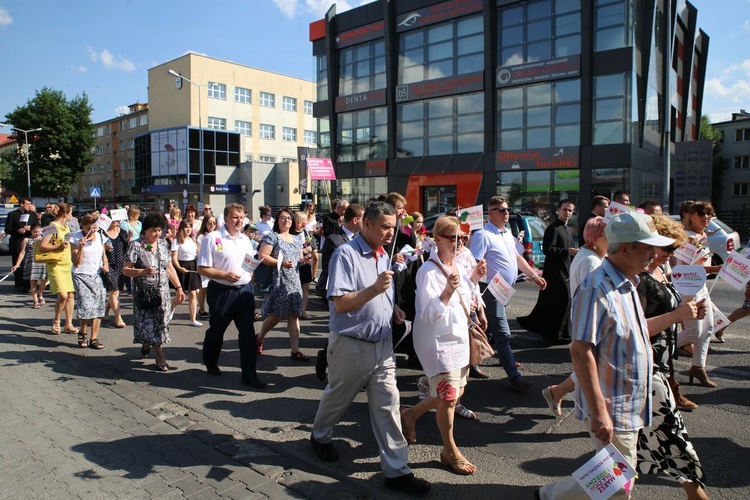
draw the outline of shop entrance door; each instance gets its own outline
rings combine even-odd
[[[456,207],[456,185],[446,185],[442,186],[426,186],[422,188],[422,202],[421,204],[424,216],[427,217],[438,214],[451,211],[455,211]]]

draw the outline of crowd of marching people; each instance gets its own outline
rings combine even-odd
[[[127,206],[73,217],[70,204],[47,204],[45,215],[37,216],[29,199],[22,198],[19,209],[9,215],[5,231],[10,237],[15,288],[31,294],[33,309],[44,307],[46,285],[56,297],[50,334],[75,333],[80,348],[103,349],[102,327],[126,328],[119,294],[132,293],[134,340],[144,358],[153,355],[158,372],[171,371],[165,349],[170,340],[169,325],[178,306],[187,300],[189,324],[200,329],[208,321],[201,353],[207,374],[221,376],[220,356],[225,333],[233,321],[238,331],[242,383],[260,391],[267,387],[256,368],[268,332],[285,320],[292,360],[304,363],[311,359],[300,347],[301,320],[306,320],[311,289],[328,303],[330,332],[327,347],[314,355],[316,376],[326,383],[309,438],[315,455],[323,461],[339,460],[333,437],[335,426],[359,392],[365,389],[387,488],[418,496],[428,493],[430,484],[414,476],[408,465],[408,445],[417,442],[418,419],[433,409],[442,440],[439,462],[457,474],[472,475],[478,468],[460,450],[454,434],[454,417],[476,418],[476,414],[460,402],[471,378],[489,378],[480,363],[496,353],[512,391],[528,393],[532,386],[522,375],[511,348],[511,332],[506,311],[516,280],[522,276],[539,288],[538,302],[529,315],[517,318],[520,326],[549,342],[569,344],[574,372],[563,381],[540,390],[554,417],[559,417],[564,396],[574,400],[576,417],[584,421],[597,451],[610,444],[641,474],[665,474],[677,479],[690,499],[707,498],[701,461],[689,438],[680,412],[698,407],[683,392],[675,374],[674,359],[689,357],[688,382],[711,388],[718,386],[705,371],[710,340],[725,341],[714,317],[720,315],[705,284],[689,295],[677,289],[672,276],[672,266],[702,266],[708,274],[722,271],[710,261],[707,227],[715,213],[710,201],[684,202],[680,208],[682,223],[672,219],[653,201],[632,209],[628,193],[616,192],[612,199],[595,196],[591,215],[579,218],[579,247],[569,223],[576,210],[572,200],[561,200],[542,240],[546,261],[541,274],[519,253],[517,235],[511,234],[509,200],[497,195],[486,204],[488,219],[473,231],[461,210],[438,217],[429,236],[421,212],[408,213],[404,196],[393,192],[363,205],[336,200],[330,213],[317,217],[312,202],[298,210],[261,208],[255,223],[241,204],[229,203],[217,217],[207,204],[199,216],[196,206],[170,207],[168,215]],[[397,385],[394,352],[407,354],[410,366],[424,371],[418,383],[419,402],[413,406],[402,405]],[[540,487],[538,499],[581,498],[585,494],[578,482],[567,480]],[[729,322],[750,315],[750,284],[742,307],[728,315]],[[627,498],[633,490],[633,478],[614,497]],[[256,298],[262,298],[262,307],[256,312]]]

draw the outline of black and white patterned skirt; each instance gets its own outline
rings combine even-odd
[[[77,316],[78,319],[88,319],[103,318],[107,299],[107,294],[104,282],[100,274],[82,274],[72,273],[73,281],[75,289],[75,297]]]

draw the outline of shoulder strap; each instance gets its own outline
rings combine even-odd
[[[445,270],[442,265],[430,258],[427,262],[430,262],[442,272],[446,279],[449,279],[449,276]],[[459,291],[458,294],[459,300],[466,316],[468,321],[472,322],[470,315]]]

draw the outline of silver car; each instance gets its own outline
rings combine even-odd
[[[9,254],[10,252],[9,246],[10,242],[10,237],[4,232],[7,218],[7,214],[4,215],[0,215],[0,239],[0,254]]]
[[[729,253],[734,250],[740,248],[740,239],[739,234],[726,224],[717,218],[712,218],[706,230],[708,237],[709,248],[712,254],[712,265],[720,265],[724,263]],[[670,215],[673,219],[679,221],[680,219],[678,215]]]

